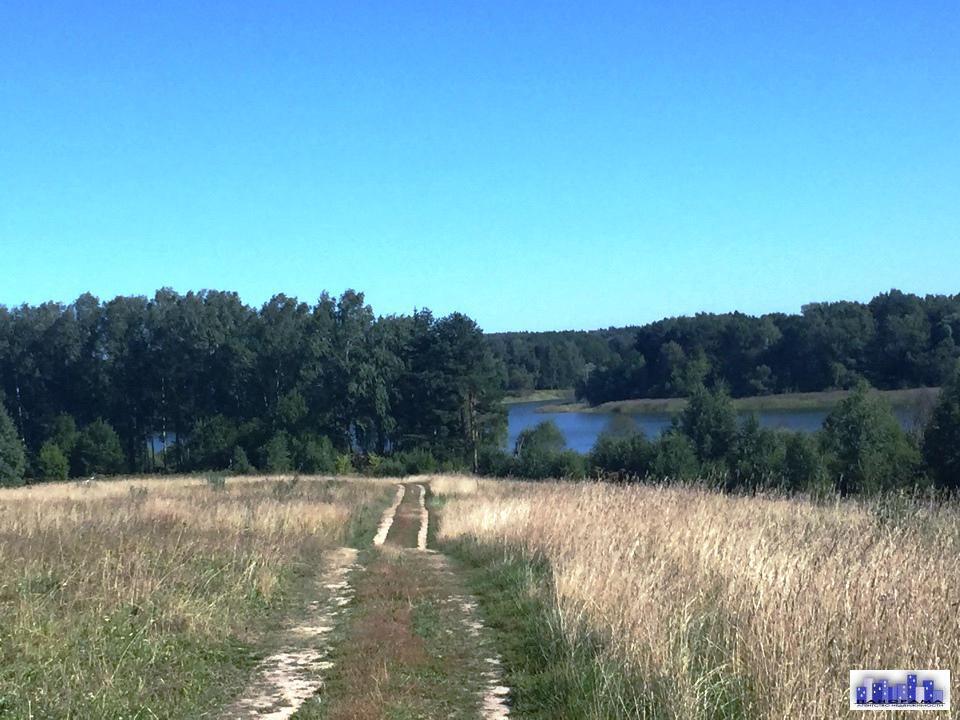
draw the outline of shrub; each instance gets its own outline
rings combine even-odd
[[[818,451],[815,436],[797,432],[788,435],[785,442],[783,469],[783,485],[786,490],[793,492],[805,491],[820,495],[827,489],[826,475],[821,456]]]
[[[281,431],[273,435],[269,441],[265,444],[261,450],[263,468],[268,472],[276,473],[289,471],[292,467],[292,463],[290,455],[288,438],[285,432]]]
[[[296,467],[302,472],[311,473],[333,473],[336,469],[336,453],[332,443],[329,438],[322,436],[306,436],[294,442]]]
[[[760,427],[759,422],[755,415],[751,415],[737,432],[729,460],[729,475],[727,479],[727,489],[743,488],[753,490],[779,484],[782,474],[785,450],[783,438],[776,432]]]
[[[492,446],[487,446],[482,448],[479,454],[479,465],[478,469],[480,474],[495,477],[507,477],[515,474],[515,468],[516,462],[513,456],[499,448]]]
[[[124,467],[124,458],[119,438],[111,426],[103,420],[97,420],[84,428],[79,435],[74,452],[75,456],[75,463],[80,475],[99,474],[116,474],[122,472]]]
[[[37,467],[39,471],[40,478],[46,481],[66,481],[69,473],[69,463],[67,457],[59,446],[54,441],[47,441],[42,445],[37,458]]]
[[[586,457],[572,450],[565,450],[553,456],[550,471],[548,477],[564,479],[582,479],[587,477],[588,473],[588,463]]]
[[[215,491],[221,491],[225,489],[226,485],[226,474],[223,472],[214,472],[206,474],[206,482],[209,488]]]
[[[675,430],[671,430],[663,434],[654,445],[650,473],[654,477],[662,479],[678,479],[695,477],[700,469],[695,448],[691,440],[684,434]]]
[[[58,446],[66,458],[70,458],[75,448],[79,437],[79,433],[74,418],[70,415],[66,413],[61,413],[55,417],[51,425],[50,434],[50,441]]]
[[[589,454],[589,466],[593,472],[620,474],[637,477],[642,477],[649,474],[654,455],[654,447],[642,433],[635,432],[625,436],[616,436],[605,433],[600,436]]]
[[[916,479],[920,458],[917,449],[911,444],[887,402],[879,397],[868,394],[866,385],[862,383],[826,418],[821,436],[823,448],[828,457],[828,468],[840,493],[875,492],[903,485],[912,485]]]
[[[231,452],[237,441],[238,435],[237,429],[234,423],[222,415],[215,415],[210,417],[199,420],[190,435],[185,448],[189,464],[193,469],[223,469],[228,467],[232,458]]]
[[[722,388],[712,391],[698,385],[692,394],[687,405],[678,418],[679,429],[691,440],[697,456],[701,461],[724,460],[733,447],[737,432],[737,423],[736,414],[728,393]]]
[[[335,458],[334,472],[338,475],[352,474],[354,470],[350,455],[346,453],[338,453]]]
[[[958,370],[950,381],[943,387],[938,401],[932,413],[923,435],[923,455],[931,476],[936,483],[942,487],[952,489],[960,489],[960,370]]]
[[[434,473],[437,469],[437,462],[433,455],[428,450],[422,449],[415,449],[398,454],[398,458],[403,465],[405,474],[412,475]]]
[[[234,446],[229,468],[234,474],[249,474],[255,470],[250,462],[246,453],[243,448],[239,446]]]
[[[0,486],[14,486],[23,484],[25,467],[25,453],[23,444],[17,433],[16,429],[4,406],[0,403]]]
[[[515,444],[515,453],[521,456],[525,453],[544,453],[548,454],[560,452],[566,447],[565,438],[557,426],[552,420],[539,422],[535,427],[525,429],[519,434]]]

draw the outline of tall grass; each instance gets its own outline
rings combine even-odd
[[[214,487],[201,478],[44,485],[0,492],[0,717],[152,718],[197,716],[214,708],[239,684],[254,661],[263,626],[296,586],[298,577],[310,572],[325,549],[344,542],[357,511],[382,497],[385,489],[375,484],[303,480],[287,493],[276,493],[277,480],[231,479]]]
[[[549,564],[563,633],[571,645],[602,643],[602,660],[639,680],[645,697],[654,701],[652,715],[679,718],[824,718],[848,716],[848,670],[858,668],[960,668],[960,510],[955,503],[936,505],[906,498],[820,505],[790,498],[730,496],[695,488],[556,483],[529,483],[440,478],[432,480],[432,492],[445,497],[438,537],[443,541],[471,540]]]

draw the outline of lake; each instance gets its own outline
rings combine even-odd
[[[552,402],[515,403],[508,407],[508,449],[512,451],[519,433],[545,420],[553,420],[564,435],[568,448],[585,453],[591,449],[599,435],[605,431],[623,433],[640,430],[649,438],[655,438],[671,425],[672,414],[666,413],[643,412],[635,413],[538,412],[539,408]],[[737,413],[741,421],[751,414],[756,414],[762,427],[795,431],[812,432],[820,430],[829,410],[771,410]],[[914,408],[895,408],[895,412],[905,429],[912,427],[917,416]]]

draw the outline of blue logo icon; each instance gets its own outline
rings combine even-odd
[[[889,709],[914,710],[950,710],[950,674],[948,670],[851,670],[850,675],[850,693],[851,709],[856,710]]]

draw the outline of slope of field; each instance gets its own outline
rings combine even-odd
[[[960,668],[960,508],[895,497],[872,503],[838,502],[825,505],[777,498],[727,496],[692,488],[559,483],[527,483],[435,477],[430,484],[442,503],[439,546],[464,557],[501,565],[500,574],[527,575],[525,590],[515,593],[514,609],[498,607],[498,593],[491,593],[486,611],[509,613],[534,597],[544,620],[530,632],[553,630],[558,637],[539,641],[548,652],[558,642],[566,644],[566,668],[552,670],[551,686],[569,694],[594,694],[580,715],[553,714],[557,717],[769,718],[847,718],[848,670],[856,668]],[[562,671],[571,676],[595,675],[585,690],[575,676],[564,686],[555,680]],[[508,666],[510,685],[523,685]]]
[[[275,625],[296,606],[329,549],[373,534],[375,522],[393,487],[376,482],[338,482],[314,479],[229,479],[224,486],[192,477],[37,486],[0,492],[0,718],[112,718],[195,717],[215,709],[239,690],[260,658],[271,652]]]

